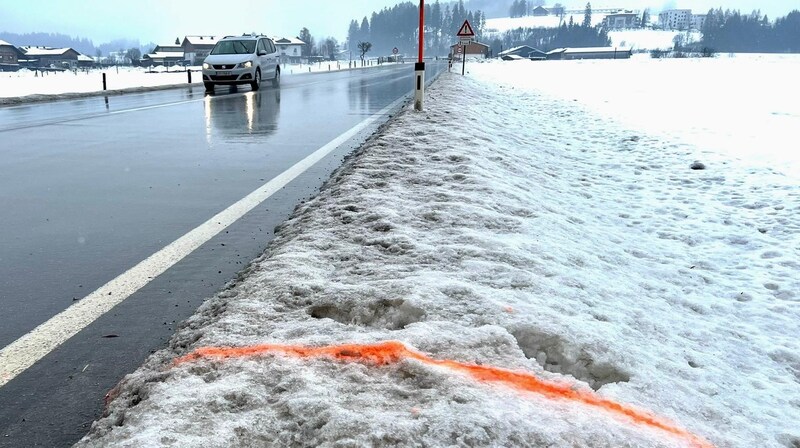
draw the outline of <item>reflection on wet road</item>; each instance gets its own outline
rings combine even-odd
[[[413,65],[284,78],[280,90],[265,86],[259,91],[218,89],[214,95],[205,95],[201,87],[0,108],[0,350],[245,196],[346,131],[410,92],[413,85]],[[298,202],[312,194],[353,146],[336,152],[229,229],[159,277],[5,386],[0,386],[0,435],[0,446],[66,446],[78,440],[100,411],[104,393],[152,351],[164,345],[178,323],[264,250],[274,227],[286,218]],[[106,334],[116,334],[120,338],[101,338]]]

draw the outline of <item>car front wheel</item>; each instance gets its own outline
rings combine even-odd
[[[261,82],[261,73],[259,69],[257,69],[255,73],[255,80],[251,83],[251,87],[253,91],[259,90]]]

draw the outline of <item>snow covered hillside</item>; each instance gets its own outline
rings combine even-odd
[[[571,18],[575,24],[582,24],[584,19],[584,13],[579,14],[569,14],[564,16],[563,19],[559,16],[554,15],[542,16],[528,16],[513,18],[509,17],[489,19],[486,20],[486,33],[492,35],[519,28],[554,28],[558,27],[563,23],[569,23]],[[592,15],[592,25],[595,26],[602,24],[606,16],[605,14],[596,13]]]
[[[176,334],[169,349],[158,353],[110,394],[108,412],[77,447],[414,446],[696,447],[701,446],[796,448],[800,443],[800,276],[800,193],[795,180],[774,169],[695,145],[693,133],[671,135],[633,127],[627,119],[653,108],[647,97],[636,103],[566,91],[536,81],[543,70],[561,70],[559,63],[470,63],[468,77],[445,74],[429,91],[428,112],[405,111],[344,164],[318,197],[300,206],[265,254],[233,286],[207,302]],[[586,79],[616,70],[616,77],[628,76],[618,60],[579,65]],[[703,171],[690,169],[698,157],[707,165]],[[661,107],[679,111],[680,98]],[[732,120],[739,110],[719,107]]]
[[[632,48],[635,50],[645,50],[662,49],[669,50],[674,47],[674,39],[677,35],[682,34],[686,36],[687,32],[644,29],[632,30],[611,31],[608,33],[614,47],[619,47]],[[697,42],[702,40],[702,33],[692,31],[689,35],[691,42]]]

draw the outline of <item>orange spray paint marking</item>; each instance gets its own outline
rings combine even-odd
[[[413,359],[426,364],[445,367],[467,375],[479,381],[498,383],[517,390],[536,393],[552,399],[564,399],[600,409],[611,414],[624,417],[639,425],[656,428],[683,439],[696,448],[713,448],[712,444],[666,420],[647,412],[604,398],[590,390],[576,388],[576,384],[543,380],[529,373],[488,366],[475,365],[448,360],[438,360],[406,347],[402,342],[391,341],[375,344],[352,344],[322,347],[311,347],[270,344],[238,348],[214,347],[201,348],[185,356],[175,360],[175,365],[208,358],[224,359],[250,357],[272,353],[276,353],[303,358],[313,358],[326,357],[346,362],[357,362],[373,364],[379,366],[397,363],[403,359]]]

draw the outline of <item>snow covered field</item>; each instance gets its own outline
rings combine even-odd
[[[379,446],[525,446],[658,447],[705,446],[795,448],[800,445],[800,221],[800,190],[786,163],[774,166],[726,144],[768,130],[796,129],[800,122],[781,71],[792,72],[794,59],[746,59],[741,66],[771,74],[764,95],[748,94],[751,83],[742,83],[728,102],[687,105],[674,92],[707,85],[704,77],[725,72],[732,60],[692,61],[698,70],[683,83],[667,81],[672,62],[648,61],[663,72],[628,61],[469,64],[470,76],[444,75],[430,90],[427,113],[404,112],[345,163],[318,197],[304,204],[280,230],[269,250],[230,288],[209,301],[175,334],[170,349],[158,353],[110,394],[108,412],[78,447]],[[531,383],[568,385],[563,395],[465,372],[465,364],[477,369],[509,368]],[[304,350],[293,345],[318,347],[398,341],[426,356],[398,350],[377,357],[358,347]],[[655,413],[655,426],[598,404],[610,401]],[[172,361],[203,347],[222,347],[220,358],[209,353]],[[580,83],[558,80],[570,68],[580,73]],[[735,81],[715,78],[711,92]],[[782,143],[762,134],[761,148]],[[741,115],[760,120],[740,127]],[[698,158],[707,169],[689,169]],[[243,352],[225,352],[224,347],[245,347]]]
[[[66,98],[102,92],[102,73],[107,73],[107,86],[109,91],[130,90],[143,90],[188,84],[188,76],[184,68],[171,68],[169,72],[163,67],[157,67],[154,73],[147,73],[148,69],[128,67],[112,68],[106,69],[93,69],[88,72],[51,72],[37,75],[34,71],[24,70],[17,72],[0,72],[0,104],[19,102],[24,96],[26,100],[35,99],[49,99],[61,97]],[[304,74],[348,69],[348,61],[316,64],[282,64],[283,75]],[[193,85],[202,85],[201,67],[191,67]],[[372,65],[364,68],[378,67],[376,60],[370,60]]]

